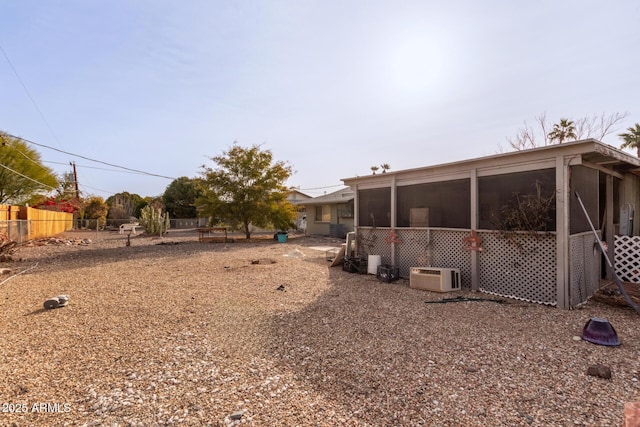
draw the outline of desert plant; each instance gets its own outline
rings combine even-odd
[[[14,240],[10,240],[5,233],[0,233],[0,262],[13,261],[13,255],[15,251],[16,251],[18,247],[18,243]]]
[[[141,225],[145,228],[146,232],[150,234],[156,234],[161,235],[167,232],[170,226],[170,222],[168,213],[163,214],[161,209],[157,209],[150,206],[146,206],[141,210],[140,221]]]

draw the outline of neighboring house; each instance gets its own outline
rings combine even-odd
[[[307,214],[307,224],[306,235],[319,235],[340,238],[344,238],[346,233],[354,230],[354,193],[350,188],[345,188],[334,192],[303,201]]]
[[[305,231],[306,227],[306,220],[307,214],[304,202],[312,198],[312,197],[299,191],[294,188],[292,188],[287,197],[287,200],[296,205],[298,205],[298,213],[295,222],[296,229]]]
[[[434,166],[342,179],[355,193],[354,208],[358,255],[380,255],[383,263],[399,267],[401,277],[409,278],[411,267],[423,266],[460,269],[463,287],[497,295],[571,309],[583,303],[600,287],[602,256],[594,248],[594,235],[575,195],[576,190],[585,204],[591,221],[609,244],[608,256],[614,260],[614,234],[639,235],[640,221],[631,221],[633,207],[640,207],[640,159],[608,145],[591,139],[508,153]],[[505,223],[508,212],[504,206],[515,206],[516,201],[548,200],[552,204],[544,222],[547,232],[506,234],[499,231]],[[473,238],[479,247],[469,247]]]

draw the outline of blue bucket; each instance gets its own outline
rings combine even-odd
[[[288,239],[288,235],[286,234],[278,234],[277,236],[279,244],[280,243],[286,243]]]

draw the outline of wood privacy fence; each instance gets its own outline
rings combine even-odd
[[[36,209],[29,207],[23,207],[4,205],[0,205],[0,233],[4,234],[7,238],[21,242],[27,240],[53,236],[73,228],[73,214],[64,212],[60,212]]]

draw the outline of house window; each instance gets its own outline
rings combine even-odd
[[[387,188],[370,189],[358,191],[359,208],[358,217],[358,223],[360,226],[381,227],[390,227],[391,223],[391,190],[388,186]]]
[[[354,214],[354,204],[353,200],[352,200],[347,203],[337,205],[338,217],[341,218],[353,218]]]
[[[470,179],[457,180],[404,186],[397,187],[397,221],[398,227],[421,227],[470,228]]]
[[[539,186],[541,200],[553,198],[548,214],[548,219],[546,226],[546,231],[555,231],[555,186],[555,168],[481,177],[478,178],[479,229],[499,229],[504,217],[505,209],[513,209],[517,207],[518,201],[528,197],[536,197]]]
[[[330,222],[330,205],[321,205],[315,207],[315,221],[318,222]]]

